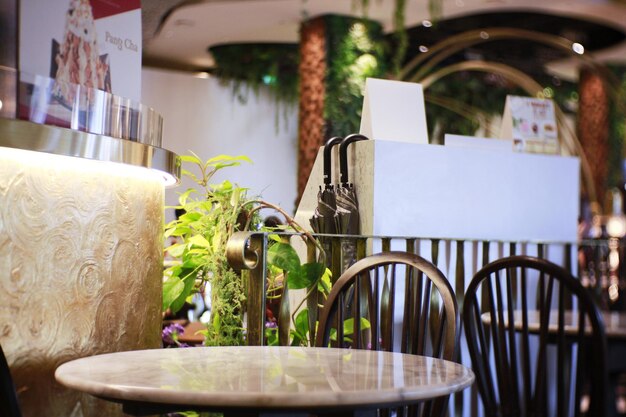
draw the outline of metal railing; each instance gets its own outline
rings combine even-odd
[[[291,243],[296,249],[304,262],[324,261],[332,273],[333,283],[347,267],[357,260],[375,253],[392,250],[400,250],[418,254],[434,263],[449,279],[455,291],[458,303],[462,307],[464,291],[472,276],[484,265],[496,259],[511,255],[529,255],[547,259],[564,267],[582,279],[584,285],[590,288],[601,307],[605,309],[619,307],[623,301],[620,297],[623,285],[621,280],[626,270],[621,261],[624,255],[623,245],[617,240],[587,240],[579,242],[516,242],[463,239],[447,239],[392,236],[313,235],[324,249],[322,254],[320,247],[300,234],[287,233],[237,232],[230,241],[227,249],[229,263],[237,270],[241,270],[247,277],[247,342],[252,345],[264,344],[265,315],[267,304],[266,296],[268,275],[267,252],[270,242],[269,235],[279,235],[282,240]],[[288,317],[294,312],[281,307],[278,323],[280,334],[287,334],[290,323]],[[315,289],[309,289],[306,302],[314,316],[318,298]]]
[[[511,255],[528,255],[547,259],[562,266],[580,278],[594,295],[601,308],[622,308],[622,304],[626,305],[623,294],[626,266],[621,262],[626,252],[621,241],[613,239],[586,240],[579,242],[515,242],[460,239],[449,239],[385,236],[313,235],[318,242],[308,240],[300,234],[278,233],[280,240],[291,243],[305,262],[323,261],[331,271],[333,283],[348,266],[358,260],[375,253],[393,250],[400,250],[418,254],[434,263],[448,278],[455,292],[459,308],[462,309],[465,290],[474,274],[486,264],[500,258]],[[247,277],[247,342],[251,345],[266,345],[265,334],[266,325],[268,268],[267,255],[273,233],[237,232],[228,243],[228,259],[232,267],[241,271]],[[309,288],[302,292],[303,302],[289,306],[290,295],[286,282],[288,276],[283,278],[283,286],[277,320],[279,344],[286,345],[290,343],[289,334],[293,323],[294,307],[307,306],[311,342],[315,338],[314,330],[319,306],[323,301],[319,296],[317,288]],[[455,415],[481,415],[476,388],[455,395],[452,402]],[[467,364],[471,363],[462,337],[462,343],[459,361]]]

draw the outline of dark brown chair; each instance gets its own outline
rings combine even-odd
[[[320,315],[316,345],[322,347],[332,346],[391,351],[428,356],[455,361],[459,337],[459,313],[453,290],[445,277],[437,267],[418,255],[402,252],[387,252],[361,259],[344,272],[333,286]],[[399,415],[441,416],[445,413],[449,395],[434,400],[397,410]],[[383,410],[380,414],[387,414],[389,410]]]
[[[0,345],[0,417],[21,417],[20,407],[19,406],[13,381],[11,376],[9,367],[1,347]]]
[[[463,310],[463,321],[473,368],[486,416],[570,416],[575,415],[604,416],[607,402],[606,341],[602,319],[590,295],[576,278],[559,266],[545,260],[523,256],[512,256],[495,261],[486,266],[474,276],[466,291]]]

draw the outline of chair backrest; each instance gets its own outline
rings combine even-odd
[[[460,319],[454,292],[448,281],[437,267],[418,255],[402,252],[387,252],[370,256],[358,261],[343,273],[333,286],[320,314],[316,345],[323,347],[333,346],[392,351],[430,356],[450,360],[456,360]],[[405,415],[443,415],[449,397],[444,397],[404,410]]]
[[[13,381],[11,376],[9,367],[1,347],[0,345],[0,417],[21,417],[20,409]]]
[[[605,416],[607,379],[606,362],[606,340],[601,316],[590,295],[576,278],[563,268],[545,260],[523,256],[512,256],[492,262],[475,274],[466,291],[463,310],[463,322],[473,368],[486,416],[535,416],[542,415],[563,416],[580,415]],[[582,397],[588,398],[589,402],[581,406]]]

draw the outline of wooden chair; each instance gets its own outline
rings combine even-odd
[[[606,340],[601,316],[589,294],[577,279],[564,269],[546,260],[523,256],[512,256],[490,263],[475,275],[467,288],[464,300],[463,317],[469,352],[486,416],[566,416],[577,415],[606,416]]]
[[[11,376],[9,367],[1,347],[0,345],[0,417],[21,417],[21,413],[13,381]]]
[[[403,252],[387,252],[361,259],[344,272],[334,285],[321,311],[316,346],[325,347],[332,346],[391,351],[435,357],[455,361],[459,337],[459,313],[453,290],[446,278],[436,266],[417,255]],[[399,415],[441,416],[445,413],[449,395],[434,400],[397,410]],[[387,414],[390,410],[381,410],[381,414]]]

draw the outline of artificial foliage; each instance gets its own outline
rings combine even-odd
[[[382,28],[379,23],[367,20],[335,15],[324,16],[327,50],[327,73],[325,79],[325,89],[324,118],[326,122],[326,137],[343,136],[359,131],[365,81],[367,77],[384,78],[388,67],[386,49]]]
[[[299,53],[297,44],[275,43],[260,43],[256,44],[227,44],[211,47],[209,50],[215,62],[215,67],[211,69],[211,73],[222,80],[232,82],[234,93],[240,101],[245,102],[251,89],[256,94],[262,87],[266,87],[278,102],[296,103],[298,96],[298,71]]]
[[[626,142],[626,67],[614,65],[609,68],[617,78],[619,84],[616,88],[612,90],[612,98],[611,112],[609,119],[610,123],[609,130],[609,146],[608,175],[607,182],[608,187],[617,187],[623,191],[626,180],[626,164],[624,159]]]

